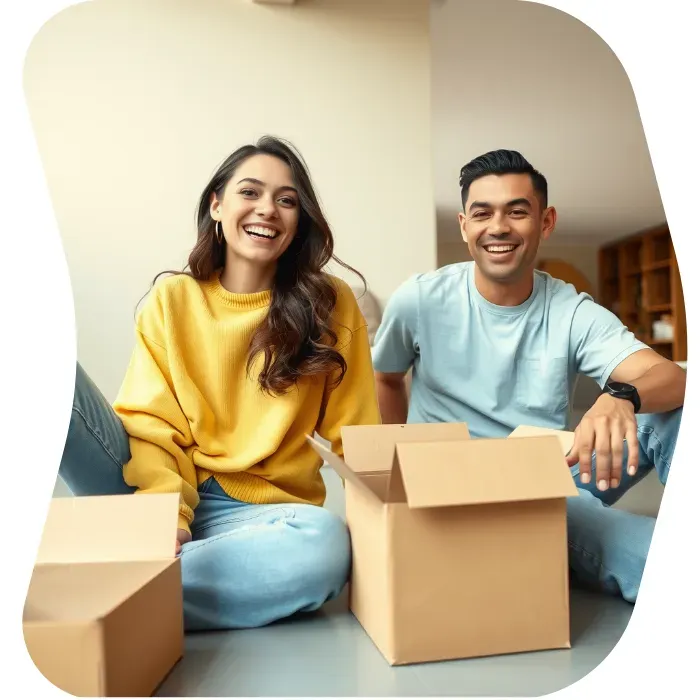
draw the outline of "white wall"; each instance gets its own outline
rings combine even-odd
[[[288,8],[218,0],[94,0],[63,11],[42,28],[29,50],[25,72],[26,94],[71,273],[78,331],[78,358],[110,401],[116,395],[131,351],[134,308],[159,270],[182,267],[195,237],[194,214],[197,198],[217,164],[233,149],[268,132],[291,139],[305,157],[336,236],[338,256],[363,272],[381,303],[408,275],[436,266],[436,243],[430,160],[429,29],[427,0],[310,0]]]
[[[517,0],[436,0],[431,7],[431,81],[434,187],[437,209],[451,220],[460,206],[458,178],[461,167],[473,158],[494,148],[515,148],[548,177],[551,203],[558,207],[558,236],[593,237],[611,240],[664,222],[665,216],[635,96],[625,70],[609,46],[585,24],[562,11],[540,3]]]

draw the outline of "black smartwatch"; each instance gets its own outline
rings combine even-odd
[[[638,413],[641,407],[641,400],[635,387],[630,384],[611,381],[606,384],[602,393],[606,393],[616,398],[628,400],[633,404],[635,414]]]

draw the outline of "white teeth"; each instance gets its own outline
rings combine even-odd
[[[251,233],[260,236],[271,239],[276,237],[279,234],[276,230],[265,227],[259,226],[247,226],[243,228],[247,233]]]
[[[504,252],[509,252],[515,249],[516,246],[512,245],[497,245],[495,246],[487,246],[486,249],[489,252],[497,252],[495,253]]]

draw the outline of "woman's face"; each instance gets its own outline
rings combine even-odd
[[[225,187],[222,198],[212,195],[210,211],[212,218],[220,223],[218,230],[222,229],[228,248],[227,254],[267,267],[276,262],[289,246],[297,232],[300,210],[299,197],[293,181],[291,169],[284,161],[266,154],[257,154],[242,162]]]

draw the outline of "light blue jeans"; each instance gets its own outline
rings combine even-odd
[[[324,508],[308,505],[251,505],[230,498],[212,478],[199,487],[200,500],[192,526],[193,541],[183,546],[181,555],[185,630],[194,631],[259,627],[296,614],[317,610],[327,601],[338,596],[344,587],[349,575],[351,555],[349,534],[343,521]],[[118,416],[82,368],[78,364],[72,415],[59,473],[75,496],[134,493],[122,478],[122,466],[130,460],[128,437]],[[173,554],[175,550],[175,535],[173,531]]]
[[[628,452],[624,449],[623,474],[619,488],[600,491],[595,486],[595,454],[592,461],[592,478],[589,484],[581,484],[579,466],[573,466],[572,473],[579,491],[579,496],[568,499],[567,510],[569,545],[569,562],[573,579],[587,587],[592,587],[622,597],[632,604],[636,601],[655,525],[655,518],[631,513],[611,507],[632,487],[655,470],[661,483],[666,484],[675,447],[682,414],[682,407],[668,413],[637,415],[639,451],[639,463],[636,475],[631,477],[626,473]]]

